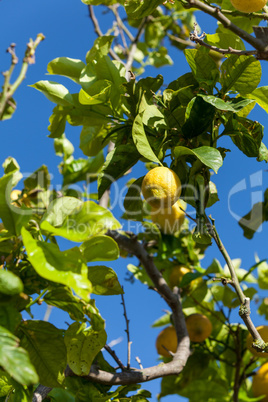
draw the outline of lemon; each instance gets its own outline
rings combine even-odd
[[[263,399],[260,400],[260,402],[268,402],[268,363],[264,363],[260,368],[257,373],[253,378],[252,387],[252,391],[254,396],[257,397],[264,395],[265,395]]]
[[[202,343],[205,339],[209,337],[212,331],[212,325],[210,321],[206,316],[201,314],[196,313],[191,315],[186,318],[186,324],[190,340],[194,342]]]
[[[181,183],[179,178],[176,173],[172,170],[166,167],[156,167],[148,172],[145,176],[142,183],[142,193],[146,201],[154,208],[164,208],[171,207],[178,199],[181,193]]]
[[[268,353],[266,352],[259,352],[255,349],[252,347],[253,339],[251,334],[249,333],[246,340],[246,345],[247,347],[253,355],[260,357],[267,357],[268,355]],[[268,342],[268,326],[266,325],[263,325],[256,327],[257,330],[264,341],[264,342]]]
[[[179,208],[183,206],[178,200],[175,204],[168,208],[152,208],[151,213],[151,217],[153,222],[159,226],[163,233],[168,234],[172,234],[178,231],[183,223],[185,218],[185,213]]]
[[[174,266],[171,271],[171,273],[169,279],[170,287],[173,288],[174,286],[178,286],[179,288],[179,285],[184,275],[188,273],[192,272],[190,269],[182,265],[177,265],[179,266]]]
[[[267,1],[265,0],[231,0],[231,5],[232,3],[233,7],[239,11],[246,13],[256,12],[260,10],[266,5]]]
[[[158,354],[163,356],[164,357],[171,357],[171,356],[168,351],[170,351],[173,353],[175,353],[177,349],[177,337],[175,329],[172,325],[168,327],[164,328],[159,334],[156,340],[156,347]]]

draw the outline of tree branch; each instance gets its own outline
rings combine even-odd
[[[127,316],[126,306],[125,303],[124,296],[125,295],[121,294],[122,303],[123,307],[123,313],[126,323],[126,329],[125,331],[127,335],[127,369],[130,369],[131,351],[131,344],[132,342],[130,340],[129,323],[130,322]]]
[[[237,294],[241,304],[239,314],[243,320],[253,338],[254,342],[258,341],[258,346],[253,344],[253,346],[256,350],[261,351],[265,349],[266,345],[256,328],[251,319],[250,314],[250,299],[244,295],[236,274],[232,261],[223,244],[217,232],[215,226],[214,221],[215,220],[211,219],[212,223],[211,225],[207,217],[207,226],[210,234],[214,240],[218,247],[225,260],[230,272],[231,276],[232,284]]]
[[[255,50],[252,51],[246,50],[245,51],[234,49],[230,47],[228,49],[218,48],[214,45],[210,45],[204,42],[203,39],[206,35],[207,34],[203,33],[199,36],[196,28],[197,27],[197,23],[195,23],[194,26],[194,32],[190,33],[190,40],[204,47],[222,54],[228,54],[247,55],[257,55],[259,51]]]
[[[228,19],[222,12],[218,7],[214,7],[202,2],[198,0],[184,0],[188,3],[186,6],[185,1],[183,4],[185,8],[196,8],[202,11],[216,19],[221,22],[223,26],[233,32],[244,40],[252,46],[257,50],[262,53],[267,50],[267,44],[249,34],[245,31],[237,26]]]

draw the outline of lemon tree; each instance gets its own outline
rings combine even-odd
[[[229,211],[238,222],[233,230],[228,230],[229,242],[239,242],[237,233],[249,240],[263,236],[260,229],[268,220],[268,189],[261,194],[256,170],[263,172],[268,161],[264,123],[255,118],[256,109],[268,113],[268,88],[266,84],[268,52],[266,0],[219,0],[215,2],[200,0],[119,0],[75,0],[89,15],[96,37],[90,49],[84,48],[84,58],[77,59],[77,54],[60,55],[48,62],[46,75],[26,89],[51,106],[47,141],[53,143],[56,156],[60,158],[59,169],[43,164],[25,176],[25,168],[9,153],[2,160],[3,173],[0,179],[0,401],[85,401],[144,402],[156,399],[147,389],[151,381],[159,381],[159,399],[169,395],[195,402],[247,402],[267,399],[268,380],[267,373],[268,265],[266,259],[246,260],[242,269],[240,257],[232,260],[221,239],[221,230],[214,218],[214,205],[221,205],[221,215],[232,196],[242,191],[254,192],[250,210],[242,203],[240,212]],[[38,34],[27,44],[22,62],[17,56],[13,42],[7,50],[12,62],[4,73],[0,101],[0,119],[7,137],[11,118],[30,105],[16,104],[17,90],[26,91],[24,79],[43,44],[44,34]],[[142,310],[136,307],[139,296],[130,302],[140,318],[150,306],[150,337],[145,336],[145,319],[139,327],[143,345],[157,345],[147,367],[143,367],[143,355],[136,359],[132,355],[131,321],[124,298],[124,280],[143,283],[145,291],[163,301],[165,313],[160,313],[156,304],[144,302]],[[111,348],[110,332],[113,327],[120,327],[112,302],[117,296],[122,304],[127,344],[127,359]],[[250,159],[252,170],[247,178],[227,190],[231,177],[226,175],[230,152]],[[41,305],[55,308],[69,318],[53,323],[35,313]],[[60,175],[61,185],[56,186],[50,181],[53,174]],[[244,170],[244,164],[234,163],[230,171]],[[174,51],[183,62],[173,64]],[[118,262],[123,256],[124,277]],[[205,20],[207,36],[201,31]],[[67,23],[63,14],[58,23]],[[105,304],[110,313],[103,312]]]

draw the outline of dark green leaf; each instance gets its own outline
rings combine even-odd
[[[14,306],[10,304],[5,304],[7,305],[2,305],[0,311],[0,327],[4,327],[14,334],[15,330],[20,323],[22,318],[20,313],[18,311]]]
[[[126,195],[124,199],[124,207],[128,218],[134,220],[138,220],[142,219],[143,201],[142,203],[141,194],[141,186],[143,178],[143,175],[142,177],[134,181],[129,187]]]
[[[129,144],[127,145],[119,145],[112,151],[108,154],[101,173],[98,179],[98,194],[100,198],[107,189],[118,179],[134,165],[136,164],[140,157],[139,153],[134,145]]]
[[[185,117],[185,122],[182,127],[183,135],[187,138],[191,139],[209,130],[211,127],[215,112],[215,108],[210,104],[206,102],[199,96],[192,99],[189,103],[186,110]]]
[[[205,52],[200,49],[199,50],[195,49],[186,49],[184,53],[187,61],[190,66],[195,78],[200,84],[209,88],[214,86],[218,78],[219,74],[218,68],[215,63],[209,55]]]
[[[29,320],[22,323],[19,328],[19,335],[21,339],[21,345],[28,351],[31,361],[34,365],[38,373],[41,384],[50,387],[56,387],[64,381],[64,371],[66,367],[66,350],[63,338],[63,331],[57,328],[53,325],[45,321]]]
[[[79,148],[83,151],[84,155],[89,156],[95,156],[107,145],[109,141],[110,140],[106,138],[107,136],[107,127],[103,125],[93,126],[95,125],[92,125],[88,126],[83,126],[80,136],[80,143]]]

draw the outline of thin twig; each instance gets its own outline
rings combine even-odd
[[[111,349],[109,345],[106,344],[104,347],[105,350],[111,355],[118,365],[122,370],[125,370],[126,368],[122,362],[121,361],[116,354],[114,350]]]
[[[92,4],[88,6],[89,14],[90,18],[93,24],[95,32],[99,37],[104,36],[104,35],[101,30],[97,19],[94,12]],[[110,56],[115,60],[120,61],[122,64],[122,61],[112,49],[110,49],[109,52]]]
[[[239,402],[239,397],[240,381],[240,372],[242,359],[241,357],[241,353],[240,334],[240,326],[238,325],[237,327],[235,340],[236,346],[236,357],[235,374],[233,390],[234,390],[233,395],[233,401],[235,402]]]
[[[139,365],[140,369],[143,370],[143,366],[142,366],[140,358],[139,358],[137,355],[135,359]]]
[[[137,44],[144,31],[145,26],[148,20],[148,19],[146,16],[142,21],[138,29],[138,31],[132,42],[130,46],[130,49],[126,63],[126,72],[128,73],[129,69],[130,71],[133,64],[135,53],[137,49]]]
[[[125,295],[121,294],[122,303],[121,303],[123,306],[123,313],[126,323],[126,329],[125,331],[127,335],[127,345],[128,343],[127,350],[127,369],[130,369],[131,351],[131,346],[132,342],[130,340],[129,321],[130,322],[127,316],[126,307],[125,303],[124,296]]]

